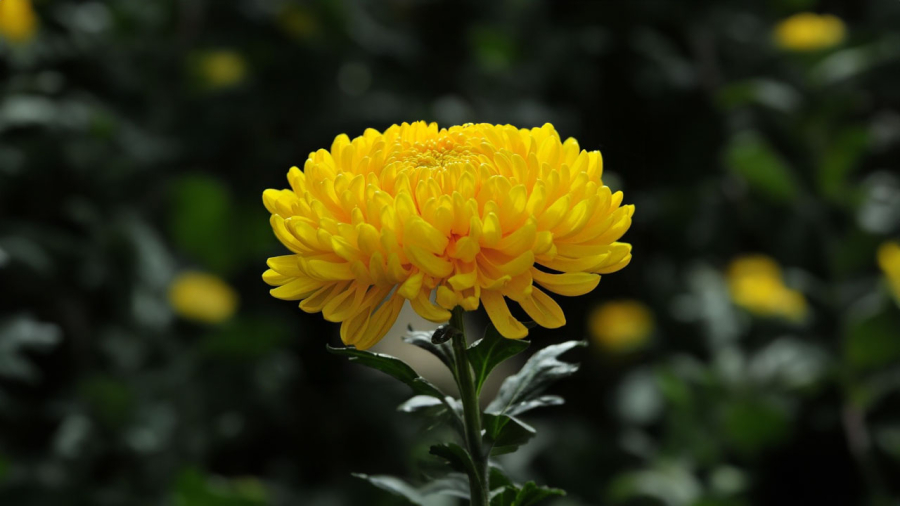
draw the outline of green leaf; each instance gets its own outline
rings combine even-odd
[[[474,463],[467,451],[458,445],[453,443],[447,443],[434,445],[430,447],[430,454],[440,457],[446,460],[454,471],[465,473],[471,480],[476,474]]]
[[[380,489],[388,492],[396,496],[404,498],[414,505],[423,506],[425,500],[423,494],[415,487],[400,478],[384,475],[369,476],[365,474],[352,473],[352,476],[366,481]]]
[[[488,325],[483,338],[470,345],[467,354],[468,359],[475,373],[476,391],[480,393],[482,386],[491,372],[496,366],[528,348],[529,342],[522,340],[507,339],[500,334],[493,325]]]
[[[836,138],[831,141],[820,159],[818,179],[820,189],[825,196],[832,199],[837,199],[846,195],[847,179],[858,166],[861,159],[870,145],[870,137],[868,132],[864,127],[854,126],[843,129]]]
[[[505,415],[484,414],[484,422],[485,438],[491,446],[491,455],[494,456],[513,452],[520,446],[526,443],[535,436],[536,432],[532,427],[513,417]]]
[[[457,336],[463,334],[460,330],[448,324],[445,324],[438,327],[433,333],[431,338],[431,342],[436,345],[440,345],[445,343]]]
[[[554,496],[565,496],[566,494],[564,490],[539,486],[533,482],[529,481],[520,488],[513,485],[508,486],[491,498],[490,506],[531,506],[547,498]]]
[[[402,361],[392,356],[356,349],[352,347],[337,348],[327,345],[327,350],[331,353],[347,357],[351,360],[381,371],[397,379],[411,387],[414,392],[419,395],[428,395],[442,400],[446,397],[439,389],[430,382],[420,376],[408,365]]]
[[[364,474],[353,473],[352,476],[366,481],[378,488],[405,499],[410,503],[423,506],[430,503],[426,499],[433,495],[442,495],[466,499],[470,497],[468,477],[462,473],[449,473],[444,477],[433,480],[418,488],[398,477],[383,475],[371,476]]]
[[[574,374],[578,369],[579,365],[559,361],[558,357],[573,348],[586,345],[585,341],[571,341],[549,346],[539,351],[532,356],[518,373],[507,378],[503,383],[496,397],[484,411],[489,414],[514,416],[539,406],[558,404],[559,398],[555,397],[541,397],[540,395],[552,382]]]
[[[788,164],[772,147],[762,136],[755,132],[744,132],[734,136],[725,150],[725,165],[733,172],[745,180],[750,187],[776,201],[788,202],[794,199],[797,193],[797,187]]]
[[[510,486],[514,486],[514,483],[505,474],[502,469],[492,464],[489,470],[489,488],[493,491],[501,489]]]
[[[848,362],[854,367],[862,370],[875,369],[895,363],[900,357],[900,340],[897,335],[897,330],[900,326],[900,321],[895,312],[882,312],[873,316],[854,320],[848,326],[844,348],[844,354]]]
[[[445,364],[451,371],[455,371],[455,359],[453,354],[451,345],[446,343],[436,344],[432,343],[432,333],[425,331],[415,331],[410,325],[406,334],[403,338],[403,342],[416,346],[433,354]]]
[[[171,217],[169,226],[173,241],[179,249],[195,260],[218,272],[226,272],[237,264],[236,249],[229,244],[230,238],[234,232],[232,228],[232,199],[227,187],[218,179],[204,175],[192,175],[184,177],[173,183]]]
[[[443,401],[432,396],[424,395],[418,395],[409,399],[398,407],[398,411],[409,413],[419,413],[435,411],[437,409],[441,411],[446,410],[446,406]]]
[[[463,473],[449,473],[443,477],[435,480],[433,480],[420,489],[423,496],[440,495],[450,496],[465,499],[469,499],[471,495],[470,490],[469,479],[467,475]]]

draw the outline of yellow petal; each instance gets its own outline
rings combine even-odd
[[[552,274],[533,268],[531,271],[534,281],[550,291],[565,296],[579,296],[590,292],[599,284],[601,277],[596,274],[581,272],[572,273]]]
[[[554,300],[541,290],[534,288],[532,292],[532,296],[519,302],[520,305],[531,318],[539,325],[546,328],[558,328],[564,326],[566,321],[562,310]]]
[[[310,295],[321,287],[324,282],[305,277],[295,279],[277,288],[270,290],[270,294],[275,297],[284,300],[299,300]]]
[[[448,321],[451,315],[450,311],[440,307],[431,302],[428,297],[428,292],[423,291],[414,299],[410,300],[411,306],[417,313],[425,319],[436,323],[440,323]]]
[[[481,296],[482,303],[491,321],[500,334],[509,339],[520,339],[525,337],[528,333],[527,328],[520,322],[513,317],[504,298],[499,292],[491,290],[484,290]]]
[[[413,265],[414,265],[426,273],[437,278],[444,278],[452,273],[453,265],[448,261],[434,255],[417,246],[409,245],[404,247],[404,251]]]

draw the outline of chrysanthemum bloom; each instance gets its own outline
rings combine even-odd
[[[738,305],[759,316],[768,317],[778,317],[796,321],[802,320],[806,316],[807,304],[803,294],[785,285],[781,269],[775,260],[763,255],[745,255],[734,260],[730,265],[727,272],[727,278],[732,300]]]
[[[621,300],[604,303],[594,308],[588,315],[588,329],[592,338],[602,346],[612,351],[626,351],[640,347],[645,343],[653,331],[654,327],[653,314],[647,306],[637,300]]]
[[[893,241],[882,244],[879,248],[877,254],[878,260],[878,264],[884,273],[890,289],[899,305],[900,303],[900,243]]]
[[[169,288],[169,302],[175,313],[186,319],[208,324],[216,324],[228,320],[234,313],[238,304],[238,296],[235,290],[223,280],[213,275],[200,272],[187,271],[180,274],[174,279]]]
[[[32,5],[31,0],[0,0],[0,35],[14,43],[23,43],[28,41],[33,37],[37,30],[38,22],[37,16]]]
[[[774,35],[776,44],[783,49],[794,51],[812,51],[824,49],[837,45],[843,41],[845,36],[845,25],[841,19],[832,15],[821,15],[806,12],[794,15],[780,22],[775,28]]]
[[[469,124],[439,130],[435,122],[393,125],[383,133],[370,129],[351,141],[345,134],[337,137],[330,149],[311,153],[302,171],[294,166],[287,174],[291,189],[264,191],[263,199],[276,235],[293,254],[270,258],[263,279],[275,287],[271,295],[284,300],[301,300],[300,309],[312,313],[321,311],[326,320],[342,323],[340,334],[344,343],[365,350],[386,335],[407,299],[418,314],[433,322],[445,322],[456,305],[470,312],[483,305],[494,326],[508,339],[527,336],[527,328],[512,316],[505,298],[515,301],[539,325],[554,329],[566,323],[560,307],[544,290],[566,296],[583,295],[596,287],[601,275],[623,269],[631,260],[631,245],[617,242],[630,226],[634,206],[621,206],[623,195],[603,185],[601,153],[582,151],[574,138],[563,142],[551,124],[528,130],[507,125]]]

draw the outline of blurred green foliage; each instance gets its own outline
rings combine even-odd
[[[336,327],[269,297],[260,277],[266,257],[284,253],[271,232],[259,196],[264,189],[286,187],[285,172],[337,136],[422,118],[449,125],[477,120],[533,127],[547,122],[605,156],[605,181],[635,206],[633,265],[605,279],[592,295],[562,302],[570,321],[563,329],[538,333],[533,348],[587,335],[586,314],[600,302],[627,296],[653,309],[656,331],[647,346],[622,354],[591,347],[578,374],[553,388],[569,404],[528,418],[539,433],[526,448],[497,460],[510,476],[564,488],[570,495],[545,501],[558,506],[589,505],[896,504],[900,491],[900,312],[874,259],[877,245],[900,236],[900,3],[893,0],[694,1],[562,2],[386,1],[202,0],[33,0],[38,30],[25,42],[0,34],[0,505],[390,505],[398,502],[348,473],[387,473],[420,478],[437,464],[419,442],[432,434],[409,413],[397,412],[406,388],[324,352],[325,342],[336,343]],[[783,265],[785,283],[808,299],[809,316],[798,323],[755,315],[731,303],[724,268],[733,257],[763,252]],[[210,326],[182,319],[168,303],[167,288],[178,271],[203,270],[222,277],[240,292],[241,308],[228,322]],[[835,14],[847,24],[843,42],[804,53],[775,46],[771,32],[779,21],[802,10]]]

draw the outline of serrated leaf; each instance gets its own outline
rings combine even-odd
[[[532,482],[527,482],[520,488],[514,485],[509,485],[492,495],[490,506],[531,506],[543,500],[552,496],[565,496],[566,492],[563,490],[539,486]]]
[[[531,506],[551,496],[564,496],[567,494],[564,490],[539,486],[531,481],[524,484],[517,494],[515,499],[511,506]]]
[[[471,457],[466,450],[454,443],[446,443],[430,446],[430,454],[440,457],[446,460],[454,471],[465,473],[471,479],[475,474],[475,468]]]
[[[410,325],[407,334],[402,338],[405,343],[414,345],[431,353],[443,362],[451,371],[455,371],[455,359],[452,351],[452,347],[448,344],[434,344],[432,341],[432,333],[425,331],[414,331]]]
[[[513,452],[520,446],[526,443],[535,436],[536,432],[532,427],[517,419],[506,415],[500,415],[484,414],[484,422],[485,438],[491,446],[491,455],[495,456]]]
[[[578,369],[579,365],[560,361],[558,357],[564,353],[576,347],[586,345],[585,341],[569,341],[557,345],[549,346],[539,351],[532,356],[518,373],[507,378],[503,383],[495,399],[490,404],[484,412],[497,415],[505,414],[509,415],[518,414],[541,405],[548,405],[537,401],[541,399],[540,394],[554,381],[574,374]],[[552,399],[553,403],[559,398],[544,397],[544,401]]]
[[[411,387],[416,394],[432,396],[442,400],[446,397],[439,389],[427,380],[418,375],[411,367],[399,359],[388,355],[361,350],[350,347],[342,348],[337,348],[326,345],[327,349],[330,353],[347,357],[351,360],[381,371],[397,379]]]
[[[388,492],[396,496],[403,497],[411,503],[420,506],[424,506],[424,496],[418,489],[400,478],[384,475],[370,476],[365,474],[353,473],[352,476],[366,481],[380,489]]]
[[[475,374],[476,391],[480,392],[483,384],[493,369],[502,362],[524,351],[529,346],[529,342],[522,340],[507,339],[500,334],[493,325],[488,325],[483,338],[472,344],[468,349],[467,356]]]

